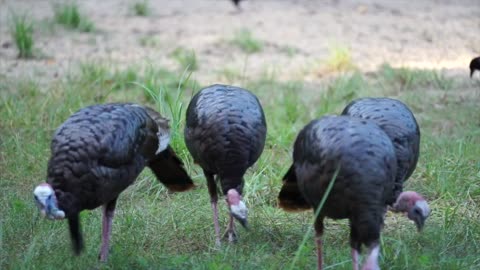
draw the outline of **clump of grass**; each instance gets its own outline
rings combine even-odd
[[[435,70],[411,69],[403,67],[398,68],[394,68],[388,64],[383,64],[380,69],[381,71],[381,75],[386,83],[386,87],[392,87],[392,84],[397,86],[402,90],[410,90],[419,87],[425,87],[432,86],[440,89],[445,90],[449,89],[453,87],[453,80],[444,76],[444,75]]]
[[[282,106],[284,109],[287,122],[294,123],[298,119],[302,117],[302,112],[301,108],[305,106],[304,105],[299,96],[298,93],[303,87],[302,83],[296,82],[291,83],[287,83],[283,88],[284,89],[283,98],[281,102]]]
[[[368,88],[368,86],[361,73],[355,71],[352,75],[346,76],[341,76],[336,78],[330,82],[326,86],[326,90],[319,95],[320,99],[318,103],[319,103],[316,109],[316,115],[321,115],[334,113],[341,112],[344,106],[354,99],[362,95],[364,91],[374,92]]]
[[[129,67],[124,70],[118,71],[116,72],[114,77],[113,80],[117,86],[115,87],[119,89],[126,88],[134,82],[138,80],[139,80],[140,76],[135,68],[131,67]]]
[[[243,76],[241,71],[237,69],[225,67],[217,71],[217,72],[219,79],[219,80],[223,80],[231,84],[236,81],[240,80]]]
[[[188,70],[177,72],[172,71],[165,68],[151,65],[147,65],[146,67],[130,66],[120,69],[114,67],[106,63],[93,61],[88,61],[80,64],[79,76],[74,79],[75,83],[84,85],[88,88],[99,88],[109,92],[108,95],[113,95],[120,96],[125,99],[137,99],[139,96],[144,98],[141,102],[157,103],[159,95],[163,97],[168,94],[170,89],[179,90],[183,91],[187,89],[197,89],[199,86],[198,82],[192,79],[185,79],[186,74],[190,74]],[[137,92],[141,89],[141,93]]]
[[[147,0],[143,0],[145,1],[137,2],[133,5],[133,7],[135,15],[140,16],[145,16],[149,15],[150,11],[149,9],[149,5]]]
[[[285,45],[287,46],[284,46],[280,47],[280,52],[284,53],[285,54],[289,57],[292,57],[299,53],[300,51],[299,49],[291,46]]]
[[[104,63],[92,61],[94,62],[84,62],[80,64],[80,81],[90,86],[95,86],[109,91],[122,92],[136,88],[135,83],[142,81],[142,76],[138,66],[129,66],[124,69],[118,69]]]
[[[140,45],[144,47],[148,47],[152,48],[157,47],[160,43],[160,39],[156,36],[144,36],[139,39],[139,41]]]
[[[85,82],[86,81],[87,81],[93,84],[105,81],[108,76],[108,67],[105,65],[101,63],[91,62],[83,62],[79,64],[80,73]]]
[[[67,3],[57,3],[53,5],[54,14],[54,18],[57,23],[65,26],[72,29],[77,29],[83,32],[91,32],[95,29],[93,22],[86,17],[80,13],[78,6],[76,2],[69,2]]]
[[[263,42],[259,40],[254,37],[250,30],[246,29],[241,29],[235,33],[234,37],[231,41],[232,44],[238,47],[242,50],[247,53],[255,53],[260,52],[263,48]]]
[[[141,85],[146,89],[149,89],[145,93],[145,97],[151,102],[157,101],[155,97],[152,93],[156,95],[164,95],[169,93],[164,89],[177,89],[183,91],[186,89],[197,89],[199,86],[198,82],[192,79],[188,75],[188,79],[185,79],[185,74],[189,74],[189,70],[185,70],[182,74],[179,74],[163,68],[149,66],[146,70],[143,77],[137,82]]]
[[[26,14],[21,15],[15,14],[11,14],[11,27],[10,31],[15,43],[18,50],[18,58],[29,58],[33,57],[33,47],[34,43],[33,36],[33,22],[27,18]]]
[[[341,46],[332,46],[330,49],[330,55],[326,63],[326,70],[330,72],[338,72],[347,71],[355,69],[350,51],[347,47]]]
[[[193,71],[198,70],[199,67],[198,64],[195,52],[192,50],[188,50],[184,48],[180,47],[172,51],[171,55],[180,65],[181,70],[188,70]]]

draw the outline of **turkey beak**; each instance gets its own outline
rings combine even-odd
[[[420,233],[422,230],[425,222],[425,218],[421,217],[423,216],[417,215],[416,215],[414,219],[414,221],[417,227],[417,229]]]
[[[248,229],[248,224],[247,220],[248,216],[248,210],[246,207],[245,203],[242,201],[241,201],[236,205],[230,205],[230,212],[233,217],[240,222],[241,225],[246,229]]]
[[[422,200],[423,201],[417,201],[412,209],[409,211],[408,216],[410,219],[414,221],[416,225],[419,232],[423,229],[424,224],[430,213],[430,209],[426,201]]]
[[[58,208],[54,199],[52,198],[54,197],[49,197],[51,198],[47,199],[47,211],[45,211],[49,214],[47,216],[48,218],[53,220],[58,219],[63,219],[65,216],[65,212],[59,209]]]
[[[239,221],[239,222],[244,228],[248,230],[249,226],[248,228],[248,223],[247,218],[243,218],[234,214],[232,214],[234,218],[238,221]]]
[[[474,69],[469,69],[471,70],[470,75],[471,79],[473,77]]]

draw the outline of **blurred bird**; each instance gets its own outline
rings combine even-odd
[[[241,0],[232,0],[232,1],[238,10],[239,11],[241,11],[242,10],[240,6],[240,1],[243,1]]]
[[[75,254],[79,255],[83,248],[83,239],[80,226],[79,212],[103,205],[102,242],[99,257],[101,261],[107,261],[113,218],[117,199],[121,192],[131,185],[146,165],[151,169],[159,181],[172,191],[187,191],[195,186],[183,167],[182,161],[178,158],[169,144],[170,138],[168,120],[150,108],[134,104],[118,103],[114,104],[95,105],[84,108],[75,113],[62,124],[55,132],[51,144],[51,157],[48,164],[47,183],[40,184],[34,190],[34,199],[41,213],[49,219],[68,219],[70,234]]]
[[[244,175],[247,169],[256,162],[263,150],[265,142],[267,129],[263,110],[256,96],[247,90],[237,87],[217,84],[204,88],[193,97],[187,109],[186,118],[185,137],[186,145],[195,162],[202,167],[206,179],[212,207],[217,246],[220,245],[220,234],[217,204],[218,199],[217,184],[219,184],[222,192],[226,196],[226,200],[230,213],[230,219],[225,235],[231,243],[237,240],[234,224],[234,217],[246,228],[247,222],[248,210],[242,198],[242,194],[244,183]]]
[[[480,57],[475,57],[477,58],[472,59],[469,66],[470,70],[470,77],[474,77],[473,76],[475,70],[480,71]]]

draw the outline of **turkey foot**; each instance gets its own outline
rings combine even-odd
[[[235,231],[235,226],[234,219],[232,215],[230,215],[230,218],[229,223],[227,227],[227,229],[223,237],[223,238],[228,239],[229,242],[232,243],[236,243],[237,241],[237,235]]]

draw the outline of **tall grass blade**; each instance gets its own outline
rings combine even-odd
[[[311,224],[313,224],[317,218],[324,204],[328,197],[331,190],[332,189],[337,177],[340,170],[340,166],[338,166],[328,186],[324,195],[321,200],[319,205],[315,212],[314,216],[312,220]],[[298,248],[295,254],[295,256],[291,264],[289,270],[293,270],[301,254],[301,252],[306,243],[306,242],[312,231],[313,226],[310,226],[306,233],[305,233],[301,243]]]

